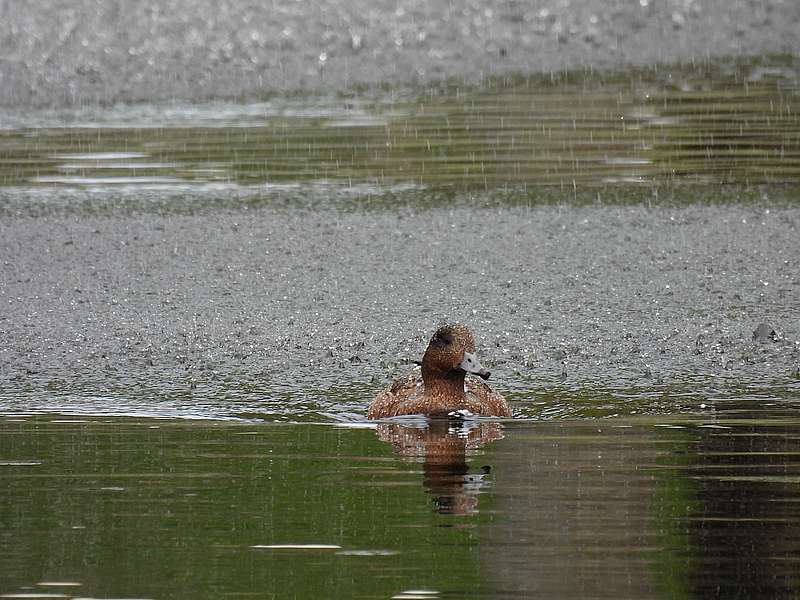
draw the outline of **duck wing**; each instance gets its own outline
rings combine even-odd
[[[378,394],[370,405],[367,414],[368,419],[378,419],[407,414],[414,414],[422,412],[423,406],[422,402],[424,390],[420,369],[415,369],[396,380]]]
[[[465,380],[465,390],[469,403],[469,410],[475,414],[485,416],[497,416],[508,417],[512,416],[511,410],[507,402],[503,396],[492,389],[489,385],[482,381],[468,376]]]

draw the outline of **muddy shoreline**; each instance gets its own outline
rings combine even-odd
[[[698,205],[679,208],[615,207],[462,208],[358,212],[257,209],[218,210],[213,216],[144,214],[20,217],[0,219],[1,291],[0,391],[4,411],[24,397],[55,403],[57,399],[98,394],[107,398],[140,396],[152,404],[167,396],[212,404],[233,401],[237,411],[256,411],[273,401],[287,411],[308,401],[315,410],[360,412],[372,393],[422,352],[430,332],[444,320],[470,323],[479,338],[479,352],[495,374],[495,385],[523,399],[544,389],[585,387],[625,394],[669,390],[702,395],[714,389],[765,389],[772,385],[797,389],[800,360],[798,234],[800,208]],[[776,332],[754,341],[753,331],[763,322]]]
[[[591,0],[497,1],[434,2],[342,1],[264,3],[251,1],[173,0],[169,3],[80,0],[65,2],[52,0],[34,3],[2,3],[0,11],[0,106],[52,106],[209,99],[251,100],[284,93],[325,94],[378,86],[415,87],[452,78],[476,82],[495,75],[548,73],[572,69],[601,69],[682,61],[701,62],[714,58],[800,52],[800,4],[775,0],[616,0],[599,4]]]

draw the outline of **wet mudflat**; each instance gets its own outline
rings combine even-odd
[[[698,205],[672,208],[625,207],[450,208],[348,212],[261,208],[200,215],[158,215],[10,217],[0,223],[4,260],[2,410],[206,417],[258,416],[269,419],[348,420],[362,416],[371,394],[421,356],[431,332],[444,320],[463,321],[476,331],[481,359],[494,371],[494,386],[510,394],[518,414],[529,416],[597,416],[692,409],[707,397],[741,393],[791,397],[798,387],[798,209],[791,206]],[[761,338],[753,336],[760,323],[768,324]],[[608,396],[608,403],[597,403],[598,392]]]
[[[313,3],[242,0],[221,4],[214,0],[145,0],[134,5],[122,0],[74,0],[68,3],[46,0],[37,3],[0,6],[0,50],[5,58],[0,63],[0,105],[51,106],[186,99],[223,98],[237,100],[278,94],[341,91],[356,88],[423,86],[451,77],[476,82],[491,76],[532,72],[555,73],[574,68],[604,69],[633,64],[693,63],[719,57],[796,52],[800,41],[800,10],[795,3],[782,0],[607,0],[600,5],[592,0],[541,0],[534,2],[463,0],[457,4],[444,0],[398,4],[389,0],[322,0]]]

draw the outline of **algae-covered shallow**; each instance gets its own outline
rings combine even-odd
[[[393,423],[370,428],[303,424],[250,424],[151,419],[31,417],[0,419],[0,539],[0,593],[4,597],[217,598],[223,595],[312,598],[506,598],[535,595],[569,598],[797,597],[798,509],[798,414],[739,399],[703,417],[460,423]]]
[[[0,224],[4,271],[0,403],[3,412],[45,411],[199,417],[248,417],[283,420],[350,420],[363,414],[371,395],[421,356],[432,331],[444,320],[467,322],[476,333],[480,358],[493,372],[493,385],[510,395],[518,415],[565,416],[671,412],[735,394],[792,398],[799,386],[798,207],[718,204],[679,207],[613,206],[470,207],[354,212],[261,208],[194,215],[126,214],[3,218]]]

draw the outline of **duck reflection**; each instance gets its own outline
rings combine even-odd
[[[478,509],[478,495],[489,482],[490,467],[486,464],[471,473],[466,459],[479,449],[486,444],[503,438],[503,429],[501,423],[493,422],[467,421],[455,418],[435,418],[419,424],[381,423],[376,426],[378,438],[391,444],[400,456],[423,464],[423,485],[433,498],[436,511],[442,514],[464,515],[477,513]]]

